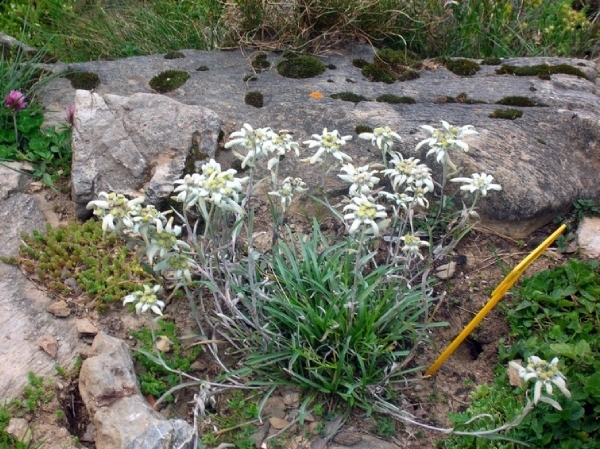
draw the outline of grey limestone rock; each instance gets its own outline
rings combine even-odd
[[[172,182],[182,176],[188,156],[197,157],[199,161],[214,157],[221,124],[217,115],[208,109],[198,106],[186,105],[162,95],[139,93],[127,97],[113,94],[100,94],[78,89],[75,96],[75,116],[73,133],[72,194],[75,203],[77,216],[83,220],[92,214],[85,206],[101,191],[114,191],[133,196],[145,195],[148,203],[156,205],[166,201],[173,189]]]
[[[82,399],[88,411],[95,430],[95,443],[97,449],[163,449],[178,448],[185,449],[191,446],[194,435],[193,429],[183,420],[167,420],[154,410],[141,395],[129,349],[125,342],[101,332],[96,336],[92,345],[93,356],[85,360],[81,368],[79,380],[79,388]]]
[[[378,161],[380,155],[368,142],[357,139],[354,130],[357,125],[379,126],[388,125],[404,138],[404,143],[395,147],[406,156],[418,156],[436,170],[436,162],[414,153],[415,144],[428,135],[418,127],[424,124],[437,126],[442,119],[459,126],[472,124],[481,135],[469,140],[470,153],[454,155],[453,160],[462,170],[458,176],[469,176],[474,172],[486,172],[504,187],[501,192],[492,192],[479,203],[479,211],[484,224],[503,234],[516,238],[522,238],[569,208],[576,199],[587,198],[600,201],[600,183],[596,182],[600,158],[598,127],[600,120],[600,99],[597,94],[596,63],[586,60],[551,58],[517,58],[502,60],[503,64],[518,66],[546,64],[552,65],[565,64],[581,70],[586,77],[556,73],[544,79],[534,76],[516,76],[496,73],[497,66],[483,66],[475,75],[466,77],[456,75],[438,64],[428,63],[418,79],[390,84],[369,82],[352,63],[354,58],[373,59],[373,50],[365,46],[350,46],[321,56],[322,61],[335,67],[313,78],[301,79],[284,78],[273,68],[283,55],[276,53],[267,54],[272,67],[258,74],[256,81],[246,81],[244,76],[251,72],[251,51],[215,52],[183,50],[185,58],[166,60],[160,55],[75,64],[70,68],[98,73],[102,81],[96,92],[107,100],[113,95],[130,96],[140,92],[150,94],[149,79],[167,69],[185,70],[191,75],[186,84],[165,95],[186,105],[201,105],[214,111],[222,120],[225,135],[240,129],[245,122],[255,127],[271,126],[274,130],[287,129],[300,143],[326,127],[355,137],[345,148],[358,166]],[[91,176],[87,178],[86,192],[121,186],[125,170],[99,166],[93,159],[75,154],[75,159],[88,166],[87,172],[97,171],[98,183],[91,186]],[[322,172],[290,155],[280,167],[280,176],[300,176],[315,190]],[[76,92],[59,79],[50,84],[42,99],[47,104],[68,103]],[[123,136],[136,132],[134,127],[123,127],[103,144],[101,135],[90,134],[90,142],[99,143],[100,152],[107,152],[109,142],[128,142]],[[505,106],[495,103],[509,96],[526,97],[543,107]],[[143,165],[133,149],[133,142],[123,148],[132,148],[117,165],[129,164],[134,171],[144,172]],[[490,118],[494,110],[513,107],[523,112],[522,117],[513,121]],[[264,94],[264,108],[257,109],[244,104],[244,95],[250,89]],[[382,94],[411,97],[416,104],[391,104],[374,101]],[[362,95],[369,100],[356,103],[332,99],[330,95],[347,91]],[[81,205],[90,199],[85,193],[77,193],[76,201]],[[165,127],[171,127],[172,114],[165,114],[161,120]],[[343,187],[343,183],[331,175],[332,189]],[[216,160],[223,163],[230,153],[221,151]],[[313,151],[303,148],[300,158],[310,156]],[[309,95],[319,91],[323,96],[320,100]],[[208,67],[209,71],[195,71],[199,65]],[[91,120],[89,132],[94,133],[96,124]],[[117,108],[106,101],[106,109]]]

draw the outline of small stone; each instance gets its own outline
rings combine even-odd
[[[88,423],[86,427],[86,429],[83,435],[81,436],[80,441],[85,442],[94,442],[95,438],[94,439],[95,428],[93,423]]]
[[[345,446],[352,446],[357,444],[363,440],[361,434],[355,431],[341,431],[334,436],[333,441],[338,444]]]
[[[25,445],[29,445],[30,441],[31,441],[33,432],[29,427],[27,420],[20,418],[11,418],[7,426],[4,430],[6,433],[12,436],[20,442],[24,443]]]
[[[289,422],[283,419],[275,417],[272,417],[268,420],[270,424],[274,429],[280,430],[289,425]]]
[[[97,327],[87,318],[76,319],[76,327],[79,334],[87,336],[92,335],[96,335],[99,331]]]
[[[594,217],[585,217],[581,222],[577,231],[577,242],[582,253],[593,258],[600,258],[600,218]]]
[[[167,336],[162,335],[158,337],[158,338],[155,345],[156,347],[160,352],[167,353],[170,351],[173,343]]]
[[[204,371],[208,368],[208,364],[203,360],[199,359],[192,363],[191,367],[190,365],[191,370],[196,371]]]
[[[38,343],[41,349],[48,353],[52,358],[56,357],[58,350],[58,343],[56,339],[49,334],[45,334],[45,335],[41,337]]]
[[[288,392],[283,395],[283,401],[287,406],[291,407],[295,407],[299,406],[300,395],[298,392],[294,391],[292,392]]]
[[[413,388],[413,389],[415,392],[419,392],[423,390],[423,386],[420,384],[415,384]]]
[[[456,263],[452,261],[447,264],[442,265],[438,267],[437,268],[435,274],[438,278],[443,280],[452,278],[455,273],[456,269]]]
[[[58,318],[64,318],[70,316],[70,310],[67,304],[64,300],[60,300],[49,305],[46,309],[46,311],[52,314]]]

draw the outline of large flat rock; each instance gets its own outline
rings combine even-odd
[[[502,61],[508,65],[568,64],[585,72],[589,79],[568,75],[556,74],[547,79],[496,74],[496,66],[484,66],[475,76],[461,77],[438,65],[422,71],[419,79],[391,84],[369,82],[351,62],[356,58],[372,59],[372,49],[364,46],[350,46],[346,50],[321,56],[322,61],[335,67],[314,78],[300,79],[284,78],[273,68],[258,74],[256,81],[243,81],[252,72],[252,51],[215,52],[184,50],[185,59],[167,59],[159,55],[69,65],[69,69],[92,71],[99,75],[102,83],[94,90],[101,94],[131,95],[138,92],[152,93],[148,83],[152,77],[167,69],[185,70],[192,76],[182,87],[165,95],[189,105],[200,105],[215,111],[224,122],[223,129],[226,135],[248,122],[255,127],[270,126],[275,130],[286,129],[294,133],[298,141],[302,141],[325,128],[339,130],[342,135],[353,134],[355,126],[361,124],[373,126],[389,125],[406,139],[401,149],[405,156],[410,155],[416,143],[427,136],[418,126],[424,124],[436,125],[443,119],[455,125],[474,125],[481,135],[469,140],[471,152],[453,157],[463,168],[463,176],[481,170],[493,175],[504,188],[480,203],[480,211],[485,223],[505,234],[521,238],[567,209],[578,198],[600,199],[600,187],[596,175],[600,162],[598,132],[600,100],[596,94],[596,66],[592,61],[550,58],[519,58]],[[494,109],[507,107],[494,104],[506,96],[526,96],[544,107],[516,107],[524,112],[522,118],[512,121],[489,118]],[[75,91],[66,79],[56,79],[41,100],[51,109],[62,112],[67,103],[72,103]],[[413,97],[417,103],[392,105],[373,101],[354,103],[331,99],[329,95],[350,90],[371,100],[384,93]],[[301,176],[315,189],[321,172],[290,157],[282,166],[283,175]],[[346,147],[356,165],[376,161],[379,155],[366,142],[355,139]],[[264,93],[264,107],[258,108],[244,104],[244,96],[250,90]],[[476,104],[439,102],[443,97],[455,97],[464,94]],[[281,53],[270,53],[267,58],[274,64],[283,58]],[[309,95],[317,90],[325,96],[315,100]],[[196,71],[201,66],[206,66],[209,71]],[[306,148],[300,158],[311,154]]]

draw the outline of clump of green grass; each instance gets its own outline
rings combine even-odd
[[[271,299],[261,306],[261,312],[277,337],[269,341],[249,341],[247,346],[255,348],[246,355],[245,367],[236,374],[255,372],[258,383],[267,378],[270,385],[293,383],[300,387],[339,396],[350,405],[356,404],[371,409],[366,399],[369,386],[382,380],[386,366],[407,356],[419,337],[419,330],[425,325],[418,320],[426,309],[420,284],[409,289],[404,282],[393,282],[395,267],[379,266],[356,278],[356,243],[350,239],[330,244],[315,222],[312,235],[305,239],[290,234],[286,242],[279,240],[273,252],[273,260],[268,272],[262,273],[254,282],[264,286],[264,295]],[[267,351],[257,351],[256,347],[266,346]],[[263,339],[257,332],[253,338]]]

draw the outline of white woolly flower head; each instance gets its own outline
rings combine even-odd
[[[352,197],[360,195],[369,195],[371,191],[380,179],[374,175],[378,172],[375,170],[369,170],[369,165],[356,168],[351,164],[346,164],[342,166],[341,171],[345,173],[338,175],[339,178],[352,184],[349,189],[349,195]]]
[[[312,164],[319,162],[324,162],[323,156],[331,155],[341,162],[350,162],[352,161],[351,157],[341,151],[339,149],[352,139],[352,136],[341,136],[337,130],[329,132],[325,127],[321,135],[317,134],[312,135],[312,140],[309,140],[302,142],[312,148],[318,147],[317,151],[308,161]]]

